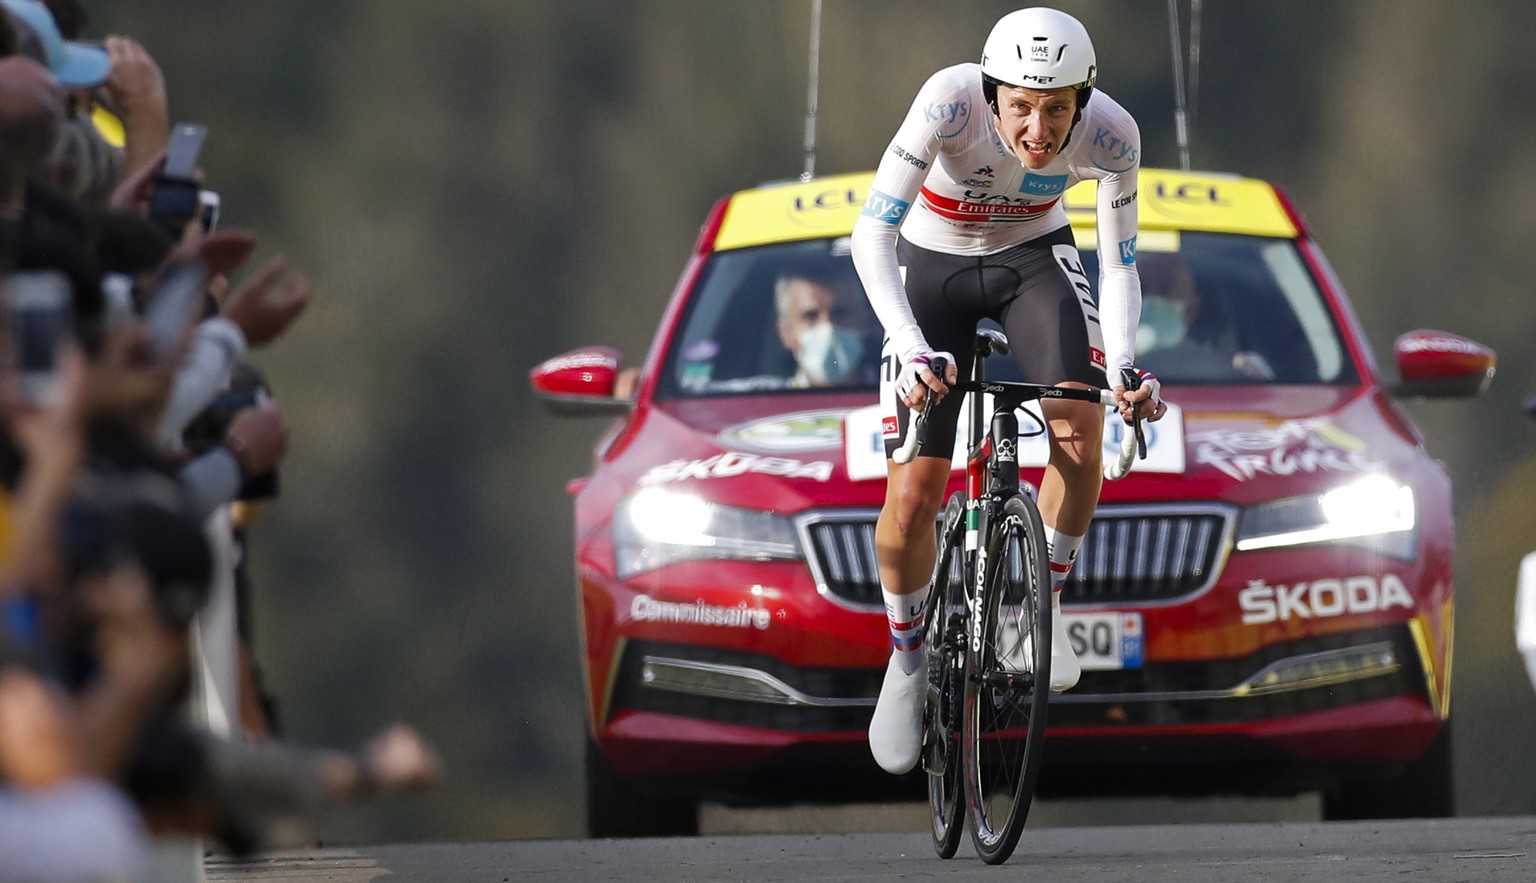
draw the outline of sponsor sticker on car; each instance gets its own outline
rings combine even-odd
[[[881,406],[873,405],[849,412],[844,422],[844,449],[849,480],[883,479],[887,474]],[[1154,423],[1142,423],[1147,443],[1147,458],[1134,463],[1133,472],[1182,474],[1186,467],[1182,408],[1173,403],[1166,403],[1168,410],[1164,417]],[[1044,467],[1048,460],[1048,445],[1044,432],[1045,424],[1037,403],[1029,403],[1018,410],[1020,431],[1018,461],[1021,468]],[[1106,411],[1103,441],[1105,458],[1110,461],[1118,455],[1121,435],[1127,429],[1117,413]],[[953,458],[954,469],[964,469],[965,453],[958,445]],[[962,405],[962,414],[968,413],[969,402]],[[986,406],[990,409],[990,395]]]

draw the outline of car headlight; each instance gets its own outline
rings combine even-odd
[[[1318,494],[1278,500],[1244,509],[1237,533],[1236,550],[1243,551],[1317,543],[1340,542],[1361,546],[1399,558],[1412,559],[1417,555],[1415,501],[1412,488],[1378,473]]]
[[[705,559],[764,560],[803,558],[793,524],[786,516],[764,511],[715,504],[690,494],[658,488],[645,488],[622,501],[616,509],[613,522],[616,573],[622,579],[679,561]]]

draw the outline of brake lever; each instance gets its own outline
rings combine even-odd
[[[1138,407],[1133,407],[1131,425],[1136,440],[1138,459],[1144,460],[1147,456],[1147,447],[1144,433],[1142,427],[1142,418]],[[1128,367],[1121,368],[1123,386],[1127,392],[1133,391],[1140,388],[1141,382],[1139,374],[1133,369]]]

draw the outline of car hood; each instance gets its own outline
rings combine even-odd
[[[1218,500],[1241,504],[1330,487],[1349,475],[1391,469],[1416,453],[1418,443],[1390,401],[1378,391],[1360,386],[1190,386],[1166,392],[1171,414],[1149,428],[1149,458],[1138,465],[1129,479],[1105,484],[1105,502],[1182,499]],[[672,401],[641,408],[633,442],[623,456],[631,483],[709,485],[707,495],[722,502],[753,502],[786,512],[817,505],[878,506],[882,500],[884,456],[879,437],[879,415],[868,394],[775,395]],[[1020,458],[1027,479],[1044,461],[1044,443],[1036,439],[1034,455],[1021,437]],[[1111,420],[1109,434],[1116,432],[1118,420]],[[1028,419],[1021,421],[1021,433],[1028,432]]]
[[[868,393],[750,396],[641,403],[611,454],[611,470],[600,470],[601,484],[617,495],[650,485],[684,489],[721,503],[792,513],[814,507],[878,507],[884,495],[881,483],[850,479],[845,455],[845,418],[870,402]]]

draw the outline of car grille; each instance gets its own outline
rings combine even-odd
[[[612,706],[613,710],[639,710],[789,732],[849,732],[866,730],[884,675],[884,668],[801,668],[766,655],[713,647],[633,641],[627,646],[618,672]],[[774,702],[757,702],[647,688],[643,674],[647,658],[730,665],[763,673],[808,696],[834,700],[836,704],[816,705],[787,705]]]
[[[1128,726],[1184,726],[1255,722],[1315,712],[1401,695],[1426,696],[1427,688],[1415,641],[1406,626],[1390,626],[1270,644],[1247,656],[1230,659],[1160,663],[1123,671],[1086,671],[1073,691],[1050,698],[1050,727],[1122,728]],[[883,668],[801,668],[766,655],[724,648],[639,641],[627,645],[618,672],[610,712],[641,711],[788,732],[865,732],[884,673]],[[643,673],[647,659],[723,665],[764,673],[805,696],[823,700],[823,704],[789,704],[703,695],[648,685]],[[1243,695],[1234,688],[1278,661],[1355,647],[1389,644],[1401,665],[1390,671],[1336,682]]]
[[[1062,603],[1124,603],[1174,600],[1202,590],[1214,582],[1228,547],[1231,516],[1224,509],[1139,509],[1103,510],[1094,518],[1063,591]]]
[[[1229,547],[1233,517],[1226,507],[1127,506],[1102,508],[1095,517],[1064,590],[1064,604],[1142,603],[1175,600],[1201,591],[1214,583]],[[854,606],[880,608],[882,604],[874,545],[874,512],[813,514],[804,524],[807,554],[819,586],[829,597]]]
[[[1097,726],[1178,726],[1262,721],[1408,694],[1425,695],[1427,691],[1422,666],[1411,664],[1420,654],[1407,627],[1390,626],[1301,639],[1267,646],[1250,655],[1233,659],[1159,663],[1140,668],[1114,671],[1085,671],[1073,691],[1050,698],[1050,724],[1054,727]],[[1277,691],[1258,695],[1236,695],[1230,688],[1280,660],[1370,645],[1390,645],[1397,660],[1408,663],[1382,674],[1302,689]]]

